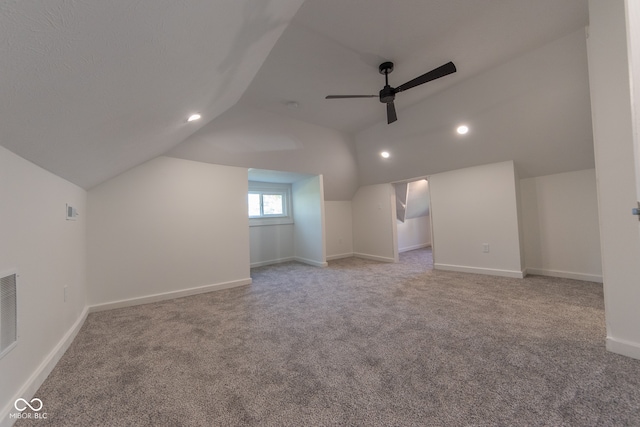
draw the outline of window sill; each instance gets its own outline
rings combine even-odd
[[[294,222],[292,218],[288,217],[283,217],[279,218],[249,218],[249,227],[259,226],[282,225],[293,224]]]

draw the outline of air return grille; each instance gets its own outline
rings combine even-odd
[[[10,274],[0,278],[0,358],[7,353],[15,346],[17,339],[17,291],[16,287],[17,281],[17,274]]]

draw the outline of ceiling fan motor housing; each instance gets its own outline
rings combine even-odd
[[[388,85],[387,85],[379,92],[380,102],[385,103],[389,103],[394,101],[395,97],[395,92],[393,88]]]

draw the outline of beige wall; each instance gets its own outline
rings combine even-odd
[[[326,234],[327,250],[327,260],[336,259],[353,255],[352,207],[352,201],[325,201]]]
[[[607,349],[640,359],[640,311],[637,306],[640,299],[640,242],[638,217],[631,215],[631,209],[637,206],[636,179],[632,104],[638,105],[637,100],[631,99],[626,27],[629,22],[637,30],[640,25],[636,15],[627,21],[625,6],[630,7],[638,12],[636,3],[622,0],[589,0],[590,22],[588,45],[595,154],[604,288],[607,329]],[[633,43],[640,43],[637,37]]]
[[[326,254],[323,179],[321,175],[298,181],[292,184],[292,194],[294,225],[294,253],[297,260],[317,266],[326,266]]]
[[[396,228],[393,226],[396,220],[395,199],[395,192],[392,184],[380,184],[360,187],[356,193],[352,202],[353,223],[353,239],[354,255],[387,262],[394,262],[398,260]]]
[[[520,180],[522,213],[525,249],[525,263],[528,273],[554,276],[601,282],[602,276],[595,169],[585,170],[525,179]]]
[[[64,340],[65,336],[78,321],[82,322],[86,299],[86,228],[87,224],[86,191],[46,171],[0,146],[0,252],[0,274],[14,270],[19,274],[17,287],[18,293],[18,345],[0,360],[0,424],[5,420],[16,398],[30,396],[44,380],[60,355],[54,351]],[[76,207],[80,215],[75,221],[66,221],[66,203]],[[67,287],[67,301],[64,300],[64,287]]]
[[[294,224],[254,226],[249,227],[250,239],[250,261],[251,267],[254,267],[292,260],[294,257]]]
[[[88,230],[88,277],[91,305],[128,301],[155,295],[169,295],[173,293],[201,287],[232,286],[249,282],[249,231],[246,200],[248,188],[247,169],[214,165],[160,156],[92,189],[88,196],[90,222]]]
[[[419,218],[406,219],[404,223],[397,221],[398,251],[402,252],[420,248],[426,247],[431,245],[431,230],[430,215],[418,217]]]
[[[517,201],[516,177],[513,162],[509,161],[437,174],[429,177],[433,231],[433,244],[435,253],[434,268],[517,277],[522,277]],[[489,253],[482,252],[484,243],[489,244]]]

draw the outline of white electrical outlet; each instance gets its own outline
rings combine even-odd
[[[489,253],[490,251],[490,245],[487,243],[483,243],[482,246],[482,252],[485,253]]]
[[[68,290],[67,286],[64,286],[64,302],[67,302],[67,298]]]

